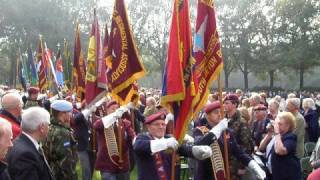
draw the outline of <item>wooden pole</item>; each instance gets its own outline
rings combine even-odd
[[[225,130],[223,134],[224,142],[224,150],[225,162],[226,170],[225,168],[226,176],[227,180],[230,180],[230,171],[229,166],[228,149],[227,133]],[[224,109],[223,104],[222,89],[221,74],[219,74],[218,80],[218,84],[219,98],[221,109],[221,117],[224,118]]]
[[[122,148],[122,143],[123,139],[121,138],[123,138],[122,133],[122,122],[121,117],[118,121],[118,130],[117,128],[118,132],[118,142],[119,146],[118,144],[119,150],[119,165],[121,170],[122,168],[123,159],[122,152],[123,149]]]
[[[171,169],[171,180],[175,180],[175,168],[177,155],[174,149],[172,154]],[[175,135],[175,127],[173,129],[173,135]],[[175,122],[174,125],[175,126]]]

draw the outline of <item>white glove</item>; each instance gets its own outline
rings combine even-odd
[[[259,180],[264,180],[266,178],[266,174],[265,171],[263,171],[259,165],[253,160],[251,160],[248,165],[249,168],[254,171],[254,172]]]
[[[209,158],[212,154],[212,150],[210,146],[200,145],[198,146],[193,146],[192,149],[192,153],[195,158],[199,160],[203,160]]]
[[[103,98],[99,100],[99,101],[94,104],[94,106],[98,107],[102,105],[103,103],[107,101],[107,97],[103,97]]]
[[[102,122],[104,126],[104,128],[108,128],[109,127],[116,122],[118,118],[114,115],[115,111],[114,113],[112,113],[102,118]]]
[[[172,137],[170,138],[164,138],[152,140],[151,141],[150,143],[151,149],[152,154],[165,150],[169,148],[171,148],[175,150],[177,149],[179,144],[178,143],[176,139]]]
[[[58,94],[54,96],[48,99],[50,100],[48,101],[53,102],[55,100],[59,99],[59,95]],[[44,98],[43,96],[42,98]],[[38,97],[39,97],[39,96],[38,95]],[[46,96],[45,95],[45,97],[46,97]]]
[[[169,121],[173,121],[174,119],[174,115],[172,113],[168,113],[166,116],[165,120],[165,124],[168,124]]]
[[[40,94],[37,96],[37,100],[42,100],[46,98],[47,98],[47,94]]]
[[[184,140],[182,140],[186,143],[190,143],[190,144],[194,143],[194,138],[191,136],[187,134],[184,136]]]
[[[167,148],[170,148],[174,150],[177,150],[179,145],[178,141],[173,137],[165,139],[167,144]]]
[[[89,109],[85,109],[82,111],[81,112],[83,115],[85,119],[87,119],[91,113]]]
[[[134,109],[134,104],[131,102],[129,102],[126,106],[129,110],[132,109]]]
[[[97,108],[95,105],[93,105],[89,108],[90,112],[91,113],[96,112]]]
[[[219,136],[220,138],[222,132],[228,128],[228,121],[225,117],[224,119],[220,121],[217,125],[213,127],[210,131],[211,132],[214,134],[217,139],[219,139]]]
[[[80,102],[77,102],[76,104],[76,108],[79,109],[81,109],[82,106]]]

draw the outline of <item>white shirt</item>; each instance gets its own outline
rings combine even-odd
[[[24,132],[22,132],[23,134],[29,138],[34,145],[37,150],[39,150],[40,145],[39,144],[35,139],[26,133]]]

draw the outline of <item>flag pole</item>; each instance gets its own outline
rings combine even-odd
[[[225,130],[223,134],[224,145],[224,149],[225,163],[225,168],[226,176],[227,180],[230,180],[230,173],[229,166],[228,149],[227,133]],[[224,110],[223,103],[222,90],[221,73],[220,73],[218,77],[218,87],[219,95],[220,99],[219,97],[221,112],[220,110],[221,114],[221,117],[224,118]]]

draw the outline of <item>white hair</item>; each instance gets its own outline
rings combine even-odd
[[[288,93],[287,99],[296,98],[296,94],[294,93],[290,93],[289,95]]]
[[[291,98],[286,100],[286,104],[290,103],[298,109],[300,108],[300,99],[298,98]]]
[[[252,93],[251,97],[250,95],[250,99],[251,99],[258,104],[259,104],[261,100],[261,96],[257,93]]]
[[[270,104],[268,105],[273,104],[275,105],[277,109],[279,109],[280,103],[275,99],[271,99],[268,103]]]
[[[303,104],[303,108],[315,110],[316,109],[314,100],[311,98],[305,98],[304,100],[303,98],[302,106]]]
[[[39,126],[40,125],[46,123],[46,124],[50,124],[50,115],[48,111],[43,108],[39,107],[30,107],[23,112],[22,116],[21,127],[22,131],[31,133],[36,131]]]
[[[12,128],[12,125],[9,123],[11,122],[9,122],[5,119],[4,118],[0,118],[0,138],[4,133],[4,132],[9,130],[10,132]]]
[[[22,97],[17,93],[9,93],[5,94],[2,98],[1,102],[3,109],[7,110],[9,109],[16,108],[18,105],[23,104]]]

